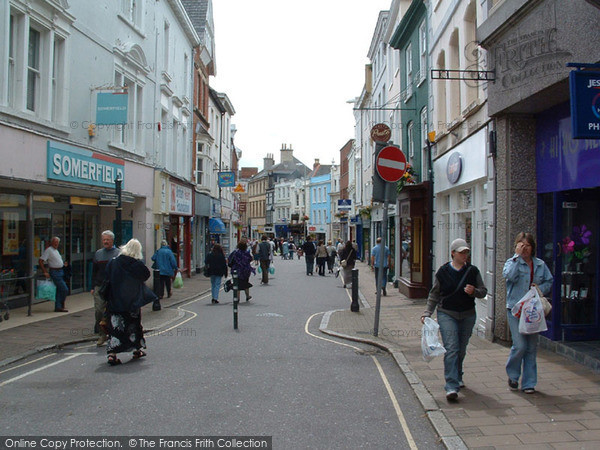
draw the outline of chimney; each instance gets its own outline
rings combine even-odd
[[[313,166],[313,170],[317,169],[317,168],[320,164],[320,160],[317,158],[315,158],[315,161]]]
[[[293,151],[291,143],[287,149],[287,144],[282,144],[282,147],[280,151],[280,159],[281,163],[289,162],[293,162]]]
[[[267,154],[267,155],[264,159],[263,157],[264,166],[264,170],[269,169],[273,167],[275,163],[274,160],[273,154]]]

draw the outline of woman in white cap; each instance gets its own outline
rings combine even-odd
[[[465,386],[463,382],[463,363],[466,353],[466,349],[476,320],[475,297],[482,298],[487,295],[487,291],[478,268],[467,262],[470,251],[465,239],[456,239],[451,244],[451,261],[441,266],[436,273],[434,283],[427,300],[427,308],[421,316],[421,322],[431,316],[436,307],[438,311],[438,322],[444,346],[446,350],[444,357],[444,369],[446,398],[452,401],[457,400],[460,389]]]

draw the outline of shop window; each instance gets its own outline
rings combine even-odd
[[[413,217],[412,220],[413,231],[412,242],[412,250],[411,271],[412,281],[419,283],[423,281],[423,263],[422,259],[423,253],[423,222],[422,217]]]
[[[5,299],[11,296],[27,292],[28,284],[25,280],[17,280],[17,278],[27,276],[29,272],[27,260],[26,219],[25,196],[17,194],[0,194],[0,216],[2,231],[0,239],[0,244],[2,251],[0,261],[0,299]]]

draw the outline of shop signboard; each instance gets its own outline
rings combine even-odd
[[[170,184],[170,195],[169,210],[170,214],[192,216],[192,189],[172,182]]]
[[[575,70],[570,73],[569,79],[570,83],[572,134],[573,139],[600,139],[600,71],[591,71]]]
[[[218,172],[218,186],[221,187],[235,187],[235,173],[232,171],[221,171],[223,172]]]
[[[97,93],[96,122],[97,125],[121,125],[127,123],[128,107],[128,96],[127,92],[114,92],[106,93]]]
[[[350,211],[352,204],[352,200],[350,199],[340,199],[337,201],[338,205],[338,211]]]
[[[119,178],[124,181],[124,161],[110,156],[62,143],[51,141],[47,141],[47,178],[81,184],[113,188],[115,187],[115,180]]]

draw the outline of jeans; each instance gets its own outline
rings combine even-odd
[[[524,335],[519,332],[519,319],[512,315],[511,310],[507,310],[508,321],[512,337],[513,342],[506,366],[506,373],[511,380],[518,382],[522,374],[521,385],[521,389],[531,388],[535,388],[537,381],[537,365],[536,361],[537,349],[537,342],[538,338],[537,334],[528,335]]]
[[[56,286],[57,289],[55,303],[55,309],[60,309],[64,308],[65,304],[65,300],[68,294],[68,288],[64,279],[64,272],[61,268],[60,270],[50,270],[49,272],[52,280]]]
[[[262,274],[262,278],[261,282],[264,284],[268,284],[269,277],[269,272],[270,260],[260,260],[260,265]]]
[[[445,313],[438,310],[437,316],[443,343],[446,350],[444,357],[444,374],[446,383],[445,388],[446,392],[453,390],[457,392],[460,390],[460,384],[462,380],[463,372],[463,364],[469,339],[476,321],[476,315],[459,320]]]
[[[318,257],[316,258],[317,260],[318,274],[324,276],[325,274],[325,267],[327,259],[327,257]]]
[[[221,285],[222,277],[222,276],[211,275],[210,278],[211,283],[211,287],[212,299],[217,300],[218,300],[219,293]]]
[[[383,271],[383,275],[381,287],[385,292],[386,289],[388,273],[388,267],[384,267]],[[377,283],[379,272],[379,268],[374,266],[375,278],[376,283]]]
[[[315,257],[314,255],[305,255],[306,267],[307,275],[310,274],[314,273],[313,272]]]

